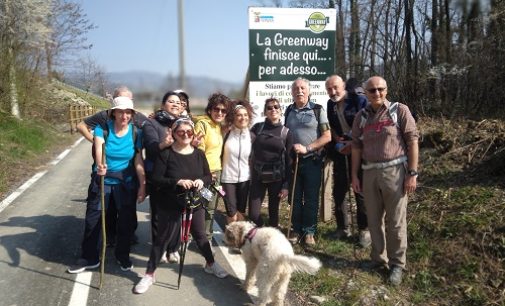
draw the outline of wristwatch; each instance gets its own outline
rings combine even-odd
[[[419,174],[416,170],[412,169],[409,169],[407,172],[408,175],[411,176],[417,177]]]

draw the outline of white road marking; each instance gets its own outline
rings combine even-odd
[[[5,199],[0,203],[0,212],[1,212],[9,205],[19,196],[34,183],[44,175],[47,173],[47,170],[37,173],[33,176],[15,191],[12,193]]]
[[[0,213],[28,188],[44,175],[47,173],[47,170],[37,173],[16,190],[12,193],[0,203]],[[69,153],[71,149],[78,145],[84,138],[82,137],[76,141],[71,147],[71,148],[64,151],[54,160],[49,163],[49,165],[55,165],[65,157]]]
[[[76,275],[75,281],[70,300],[68,306],[86,306],[92,277],[92,272],[83,272]]]

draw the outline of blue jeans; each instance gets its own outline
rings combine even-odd
[[[315,157],[299,158],[294,195],[292,217],[293,231],[299,234],[315,234],[317,228],[318,214],[320,195],[320,190],[322,178],[322,167],[323,163],[321,158]]]

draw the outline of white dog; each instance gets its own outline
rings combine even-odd
[[[242,256],[246,264],[246,275],[244,288],[247,292],[254,284],[255,276],[258,289],[260,305],[264,306],[271,300],[273,305],[283,305],[288,286],[292,272],[298,271],[313,274],[317,273],[321,265],[320,261],[316,258],[299,255],[294,254],[292,246],[282,233],[275,228],[269,227],[257,228],[253,223],[244,221],[236,221],[226,226],[224,238],[225,243],[229,246],[241,249]]]

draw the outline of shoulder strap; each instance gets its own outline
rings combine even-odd
[[[391,119],[397,127],[398,125],[398,114],[399,102],[392,102],[388,110],[388,113]]]
[[[281,137],[283,141],[284,145],[285,148],[287,138],[287,134],[289,130],[290,129],[285,126],[283,126],[281,132]]]
[[[293,104],[290,104],[286,109],[284,115],[284,125],[285,127],[287,123],[287,119],[289,114],[292,110],[293,106]]]
[[[316,119],[319,125],[320,119],[320,115],[322,107],[321,105],[316,103],[312,103],[312,106],[311,104],[314,113],[316,117]],[[309,103],[311,103],[310,101]]]

